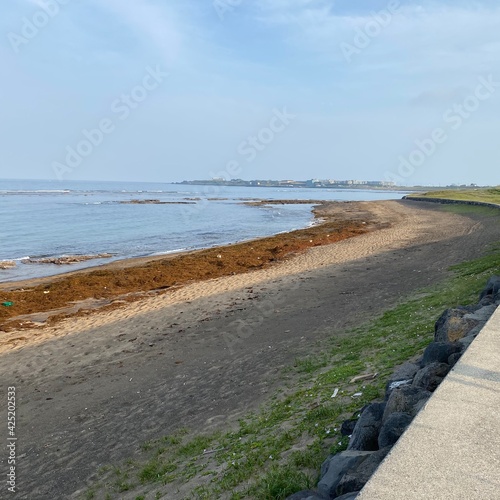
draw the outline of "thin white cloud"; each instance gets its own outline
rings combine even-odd
[[[438,107],[443,108],[451,102],[461,102],[473,92],[471,88],[465,87],[457,87],[453,88],[446,88],[427,90],[422,92],[411,100],[411,104],[418,107],[432,107],[430,108]]]
[[[470,7],[445,5],[435,2],[427,5],[411,5],[400,8],[390,24],[378,36],[373,38],[369,47],[357,58],[358,68],[379,70],[381,66],[394,68],[414,74],[429,71],[458,71],[467,69],[478,72],[484,71],[495,64],[498,70],[498,27],[500,23],[500,6],[485,7],[471,2]],[[340,14],[320,0],[294,0],[292,9],[287,9],[285,0],[260,0],[258,18],[262,22],[271,23],[288,30],[287,40],[293,43],[297,50],[313,52],[320,58],[334,62],[342,62],[343,55],[340,47],[342,43],[353,43],[357,29],[363,29],[373,18],[373,14],[345,15]]]
[[[40,8],[44,8],[46,4],[45,3],[43,0],[25,0],[26,3],[34,5]]]
[[[152,44],[160,53],[164,63],[170,66],[179,60],[180,55],[184,40],[184,36],[180,29],[173,10],[164,5],[160,6],[147,0],[142,0],[139,2],[129,2],[121,0],[99,0],[96,4],[109,10],[116,15],[129,26],[132,31],[142,39]]]

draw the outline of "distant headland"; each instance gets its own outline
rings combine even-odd
[[[291,180],[260,180],[226,179],[221,177],[204,180],[186,180],[173,184],[190,185],[206,185],[227,186],[289,188],[322,188],[345,189],[380,189],[389,190],[416,191],[452,188],[470,188],[474,189],[479,187],[475,184],[459,186],[455,185],[435,187],[431,186],[399,186],[395,183],[390,181],[343,180],[338,180],[326,179],[328,180],[312,179],[303,181]]]

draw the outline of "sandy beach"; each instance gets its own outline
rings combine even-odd
[[[40,499],[69,498],[84,487],[100,465],[128,458],[141,443],[184,427],[200,431],[231,425],[250,409],[255,409],[279,384],[279,372],[323,338],[352,327],[396,304],[401,298],[448,275],[449,266],[482,255],[490,244],[500,239],[498,217],[492,224],[491,215],[456,215],[435,204],[406,201],[354,202],[327,206],[321,216],[336,215],[335,223],[347,232],[346,237],[320,242],[334,233],[326,226],[298,238],[297,246],[274,257],[272,252],[252,270],[249,266],[237,273],[229,267],[205,280],[188,276],[185,282],[171,285],[169,290],[144,290],[134,280],[135,292],[143,292],[129,300],[112,295],[114,306],[93,310],[64,318],[67,312],[38,328],[6,328],[0,334],[0,376],[6,385],[17,386],[20,469],[20,498]],[[110,268],[132,277],[137,262]],[[209,261],[229,253],[233,246],[209,251]],[[44,287],[53,282],[46,279],[13,287]],[[1,285],[0,293],[14,293],[11,286]],[[88,271],[72,276],[84,281]]]
[[[20,281],[0,283],[0,303],[9,302],[13,307],[0,307],[0,332],[16,329],[26,329],[57,322],[66,317],[85,314],[99,308],[113,309],[146,296],[157,295],[196,281],[235,275],[267,268],[289,259],[309,248],[330,244],[381,228],[389,223],[379,218],[361,203],[326,203],[315,206],[314,211],[316,223],[307,228],[229,245],[195,251],[120,260],[111,263],[72,272],[70,264],[65,266],[70,272],[49,277]],[[282,204],[297,204],[303,201],[282,200]]]

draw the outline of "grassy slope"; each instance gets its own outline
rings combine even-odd
[[[413,195],[419,197],[438,198],[468,201],[475,201],[500,204],[500,187],[495,188],[475,189],[453,190],[432,191],[422,194]]]
[[[142,500],[147,492],[156,499],[181,489],[184,498],[202,499],[225,498],[233,500],[246,498],[259,499],[282,499],[291,493],[316,485],[320,465],[329,453],[343,450],[348,442],[339,433],[341,421],[355,413],[365,404],[383,395],[385,382],[395,366],[420,353],[433,337],[434,322],[445,308],[474,302],[489,276],[500,273],[500,244],[486,256],[454,267],[452,277],[438,286],[422,290],[364,326],[349,332],[332,332],[331,340],[307,358],[296,360],[295,366],[283,374],[283,390],[258,412],[242,420],[234,431],[200,436],[192,435],[187,429],[153,442],[145,443],[134,459],[123,464],[102,468],[99,479],[82,498],[121,498],[125,490],[137,500]],[[351,383],[352,377],[365,373],[379,373],[374,381]],[[334,389],[339,389],[338,395],[332,399]],[[362,392],[362,397],[352,398],[358,392]]]

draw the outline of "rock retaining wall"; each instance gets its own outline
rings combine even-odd
[[[374,402],[362,409],[356,421],[348,420],[342,426],[342,432],[351,437],[347,450],[328,457],[322,465],[320,479],[315,491],[309,490],[296,493],[287,500],[354,500],[364,486],[412,421],[415,416],[424,406],[433,393],[478,334],[500,304],[500,276],[495,276],[489,279],[486,286],[480,295],[478,304],[448,309],[440,316],[435,325],[434,341],[426,348],[423,354],[418,360],[405,363],[396,370],[387,382],[384,401]]]
[[[477,206],[484,206],[499,209],[500,205],[491,203],[475,201],[460,200],[456,200],[441,198],[418,197],[409,195],[404,197],[401,199],[412,201],[428,202],[444,204],[459,204]]]

